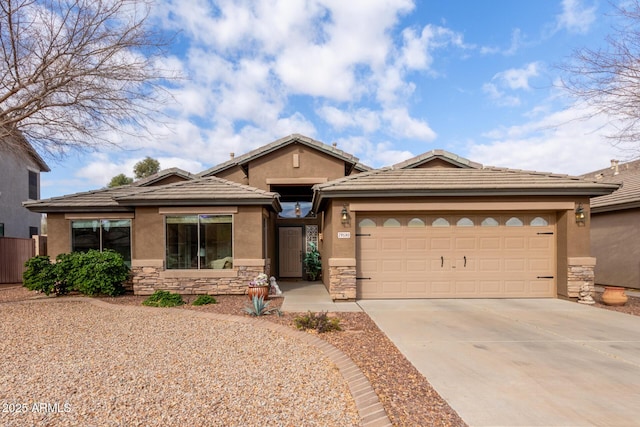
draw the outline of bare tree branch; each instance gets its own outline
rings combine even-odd
[[[112,131],[137,135],[143,134],[168,96],[162,84],[177,77],[159,67],[166,44],[160,35],[149,28],[147,21],[151,4],[146,0],[1,0],[0,5],[0,140],[3,145],[11,144],[14,139],[6,136],[22,134],[28,141],[51,154],[61,154],[70,149],[90,149],[103,144],[110,144],[108,133]]]
[[[606,47],[601,49],[585,48],[574,51],[570,62],[560,67],[566,74],[561,83],[564,88],[577,99],[590,107],[590,117],[602,114],[607,115],[611,120],[610,125],[616,130],[609,136],[615,146],[640,154],[640,0],[630,0],[622,6],[615,6],[617,15],[621,18],[621,23],[613,28],[613,32],[606,40]]]

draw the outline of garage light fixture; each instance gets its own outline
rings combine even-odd
[[[343,226],[347,226],[350,222],[350,217],[349,213],[347,209],[347,205],[343,203],[343,207],[341,213],[341,222]]]
[[[301,207],[299,202],[296,202],[295,207],[295,216],[299,218],[301,215]]]
[[[579,225],[584,225],[586,220],[586,217],[582,203],[579,203],[576,209],[575,210],[576,223]]]

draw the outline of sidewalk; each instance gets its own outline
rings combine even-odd
[[[358,312],[363,311],[356,302],[334,302],[330,297],[324,285],[319,281],[312,282],[306,281],[280,281],[278,284],[285,298],[280,310],[286,312],[319,312],[323,311],[334,312]]]

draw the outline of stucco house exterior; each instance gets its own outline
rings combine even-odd
[[[163,171],[160,177],[122,187],[53,198],[26,204],[31,210],[48,213],[50,255],[93,247],[118,249],[132,265],[134,293],[145,295],[161,289],[184,293],[245,294],[247,282],[261,272],[283,279],[304,279],[302,258],[310,243],[317,243],[324,261],[321,279],[334,300],[369,298],[426,298],[575,297],[583,283],[593,284],[594,259],[590,255],[588,214],[590,197],[611,194],[619,185],[561,175],[486,167],[446,151],[435,150],[386,168],[372,170],[347,152],[295,133],[240,156],[231,155],[229,160],[194,176],[180,171]],[[579,207],[586,213],[587,222],[575,219]]]
[[[618,183],[622,184],[620,188],[611,194],[593,198],[591,202],[591,252],[598,260],[595,272],[595,280],[597,284],[611,286],[619,286],[640,289],[640,160],[620,164],[618,160],[612,160],[610,167],[588,173],[584,177],[605,183]]]
[[[41,214],[29,210],[22,205],[24,201],[40,199],[40,172],[50,172],[49,167],[28,142],[23,137],[16,137],[20,140],[15,144],[6,144],[0,143],[0,237],[27,238],[40,234]]]

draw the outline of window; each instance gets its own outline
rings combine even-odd
[[[432,222],[432,226],[435,227],[449,227],[450,225],[448,221],[444,218],[441,217],[436,219]]]
[[[458,220],[456,225],[460,227],[465,227],[474,226],[474,222],[471,219],[464,217]]]
[[[547,220],[541,217],[536,217],[532,219],[530,223],[531,226],[547,226],[549,225]]]
[[[29,236],[39,235],[38,229],[38,227],[34,227],[30,226],[29,229]]]
[[[28,198],[33,200],[37,200],[38,198],[38,174],[35,172],[30,171],[28,172],[29,188],[29,193]]]
[[[127,219],[115,220],[96,219],[92,220],[77,220],[71,221],[72,234],[71,238],[72,242],[72,251],[77,252],[84,252],[93,249],[102,251],[108,249],[118,252],[129,266],[131,265],[131,220]]]
[[[232,231],[232,215],[186,215],[182,216],[166,216],[166,263],[167,269],[228,269],[233,268],[232,247],[233,240]]]
[[[505,223],[507,227],[519,227],[524,225],[523,221],[519,218],[515,217],[511,217],[510,219],[505,222],[507,223]]]
[[[408,227],[413,228],[418,228],[425,227],[425,223],[422,219],[418,218],[412,218],[408,223]]]
[[[481,226],[486,227],[494,227],[499,225],[498,221],[495,219],[491,217],[487,217],[481,222]]]
[[[383,224],[383,227],[400,227],[401,225],[399,221],[397,219],[393,218],[388,218],[390,219],[386,219]]]
[[[0,237],[4,237],[4,223],[0,223]]]
[[[372,220],[367,218],[363,219],[359,222],[359,227],[363,228],[370,227],[376,227],[376,223]]]

